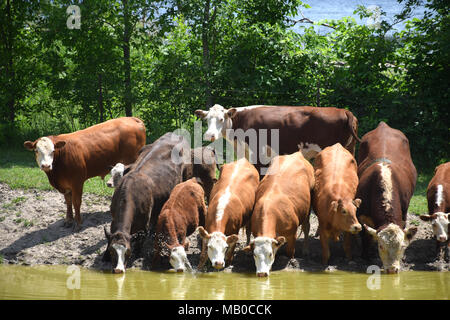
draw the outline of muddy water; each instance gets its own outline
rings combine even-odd
[[[269,278],[261,279],[252,274],[215,272],[210,273],[184,274],[130,270],[124,275],[115,275],[108,273],[83,269],[70,269],[66,266],[39,266],[35,267],[0,265],[0,299],[210,299],[214,300],[227,299],[274,299],[279,300],[302,299],[449,299],[450,272],[421,272],[415,271],[403,272],[398,275],[389,275],[381,274],[379,279],[370,274],[344,272],[340,271],[319,273],[279,271],[271,273]]]

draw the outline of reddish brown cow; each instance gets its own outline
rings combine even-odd
[[[51,185],[64,195],[67,207],[65,225],[70,227],[73,223],[72,203],[75,210],[75,228],[79,229],[82,221],[80,213],[83,185],[86,180],[92,177],[99,176],[103,179],[113,165],[119,162],[126,164],[132,163],[136,160],[139,150],[144,146],[146,139],[146,132],[144,123],[140,119],[133,117],[124,117],[113,119],[73,133],[42,137],[33,142],[27,140],[24,144],[25,148],[35,152],[38,165],[46,174]]]
[[[326,148],[318,154],[314,162],[315,172],[315,186],[313,196],[313,208],[319,219],[319,227],[320,239],[322,246],[322,263],[327,264],[330,256],[329,245],[329,238],[338,241],[341,233],[345,231],[345,242],[344,247],[347,258],[351,261],[351,233],[356,233],[360,232],[362,228],[356,217],[356,211],[362,201],[355,198],[356,191],[358,186],[357,165],[354,157],[338,143],[334,145]]]
[[[221,169],[220,178],[213,188],[206,218],[205,228],[199,226],[199,234],[203,238],[201,258],[198,267],[202,268],[209,257],[213,267],[217,269],[222,269],[225,265],[230,265],[232,261],[234,251],[238,238],[239,229],[249,222],[255,199],[255,194],[259,181],[259,174],[255,168],[247,159],[243,158],[241,160],[226,164]],[[246,241],[249,241],[250,232],[247,226],[248,237]]]
[[[256,201],[251,220],[251,227],[252,233],[255,238],[244,250],[253,252],[257,276],[268,276],[278,248],[287,242],[286,253],[289,258],[294,258],[297,229],[300,223],[305,236],[304,249],[306,254],[309,229],[309,216],[311,201],[311,195],[314,185],[314,171],[312,166],[299,151],[293,154],[275,157],[267,173],[259,185],[256,194]]]
[[[429,221],[432,225],[433,231],[437,241],[438,255],[440,251],[441,244],[447,244],[447,252],[450,251],[449,230],[450,195],[450,162],[447,162],[436,167],[434,175],[427,188],[428,214],[421,215],[420,218],[425,221]]]
[[[264,167],[269,164],[271,155],[264,154],[264,147],[269,146],[281,155],[295,153],[300,147],[305,158],[309,159],[314,157],[324,148],[339,142],[354,155],[356,142],[360,141],[357,135],[358,127],[357,118],[348,110],[331,107],[287,106],[270,106],[260,105],[226,109],[220,105],[215,105],[207,111],[196,109],[195,114],[202,119],[207,120],[208,128],[204,135],[204,140],[213,141],[223,137],[231,141],[235,139],[242,140],[237,131],[240,129],[249,134],[245,137],[249,140],[249,148],[252,155],[250,159],[263,176],[265,172]],[[258,133],[252,134],[252,129],[262,134],[267,129],[267,141],[263,141]],[[274,129],[279,131],[279,141],[272,141],[272,134]],[[234,132],[226,131],[233,128]],[[256,141],[252,142],[252,135]]]
[[[189,247],[189,243],[185,238],[190,235],[196,230],[199,225],[205,225],[205,220],[206,208],[204,200],[205,195],[203,188],[199,183],[196,178],[193,178],[177,185],[172,191],[169,198],[161,210],[156,227],[156,238],[154,243],[153,260],[152,267],[155,267],[158,263],[162,254],[169,256],[169,261],[173,268],[178,272],[182,272],[187,269],[192,269],[187,257],[185,250]]]
[[[405,230],[408,206],[415,188],[417,173],[411,158],[408,138],[400,131],[392,128],[382,121],[377,128],[364,135],[360,147],[358,160],[359,164],[358,169],[359,183],[356,196],[363,201],[357,212],[358,218],[368,232],[361,232],[364,257],[368,258],[369,254],[370,242],[369,233],[378,243],[378,251],[385,270],[389,273],[397,273],[400,269],[400,261],[409,242],[418,230],[415,226]]]

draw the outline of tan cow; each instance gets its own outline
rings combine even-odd
[[[246,159],[244,158],[239,160],[225,165],[221,169],[221,173],[218,182],[214,185],[211,195],[205,223],[205,228],[201,227],[198,228],[200,236],[203,238],[202,245],[202,251],[198,269],[202,268],[209,257],[213,267],[217,269],[222,269],[226,265],[230,265],[232,261],[234,251],[238,238],[239,229],[249,223],[255,200],[255,194],[259,181],[259,175],[255,167]],[[247,228],[248,236],[247,241],[249,241],[249,228]]]
[[[276,251],[287,241],[286,253],[289,258],[294,258],[297,229],[300,223],[305,236],[304,251],[307,252],[309,228],[309,217],[311,201],[311,192],[314,186],[314,171],[312,166],[299,151],[290,155],[277,156],[273,160],[266,175],[260,183],[257,190],[256,201],[251,221],[251,227],[252,233],[255,238],[244,250],[253,252],[256,268],[256,272],[259,277],[268,276],[275,258]]]
[[[355,199],[355,196],[358,184],[357,167],[356,161],[350,152],[344,148],[339,142],[331,146],[326,148],[318,154],[314,162],[315,172],[315,180],[316,182],[313,195],[313,208],[319,219],[319,231],[322,248],[322,260],[323,264],[327,264],[330,256],[329,243],[330,238],[335,241],[339,241],[339,236],[343,231],[345,238],[344,247],[347,258],[351,261],[351,235],[360,232],[362,228],[356,217],[356,211],[361,203],[361,199]]]

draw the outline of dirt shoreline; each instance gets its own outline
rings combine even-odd
[[[63,196],[55,191],[11,189],[8,185],[0,182],[0,254],[2,263],[28,265],[69,265],[74,264],[97,270],[110,270],[110,264],[102,262],[102,255],[106,247],[106,240],[103,230],[104,225],[109,229],[111,218],[109,210],[111,197],[84,194],[81,209],[83,221],[81,230],[77,232],[63,226],[66,208]],[[273,270],[300,271],[329,271],[338,270],[360,272],[365,272],[370,264],[382,265],[378,258],[370,263],[360,258],[360,239],[356,236],[353,247],[353,262],[348,263],[344,257],[342,242],[332,243],[330,264],[326,269],[321,263],[321,248],[319,238],[315,236],[318,225],[317,217],[312,213],[310,221],[311,225],[308,257],[303,257],[302,250],[303,235],[297,240],[295,258],[291,260],[284,255],[284,249],[281,248],[273,266]],[[430,224],[423,222],[415,215],[409,214],[407,225],[418,225],[418,232],[405,253],[405,257],[402,263],[402,270],[449,271],[449,263],[442,258],[437,259],[435,243]],[[143,237],[135,237],[133,255],[128,267],[148,270],[152,252],[152,239]],[[253,257],[240,250],[245,246],[245,232],[241,231],[232,266],[226,268],[224,272],[255,272]],[[200,252],[200,238],[196,232],[189,237],[190,245],[188,252],[188,258],[194,269],[198,263]],[[170,267],[166,259],[162,259],[162,267]]]

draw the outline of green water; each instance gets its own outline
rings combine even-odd
[[[213,300],[230,299],[274,299],[278,300],[307,299],[449,299],[450,272],[430,272],[406,271],[396,275],[381,274],[378,283],[371,274],[342,272],[342,271],[317,273],[293,271],[275,271],[267,278],[258,278],[253,274],[217,272],[208,273],[184,274],[130,270],[124,275],[117,275],[84,269],[71,270],[66,266],[39,266],[35,267],[0,265],[0,299],[178,299],[209,299]],[[368,283],[375,286],[373,291],[368,288]]]

